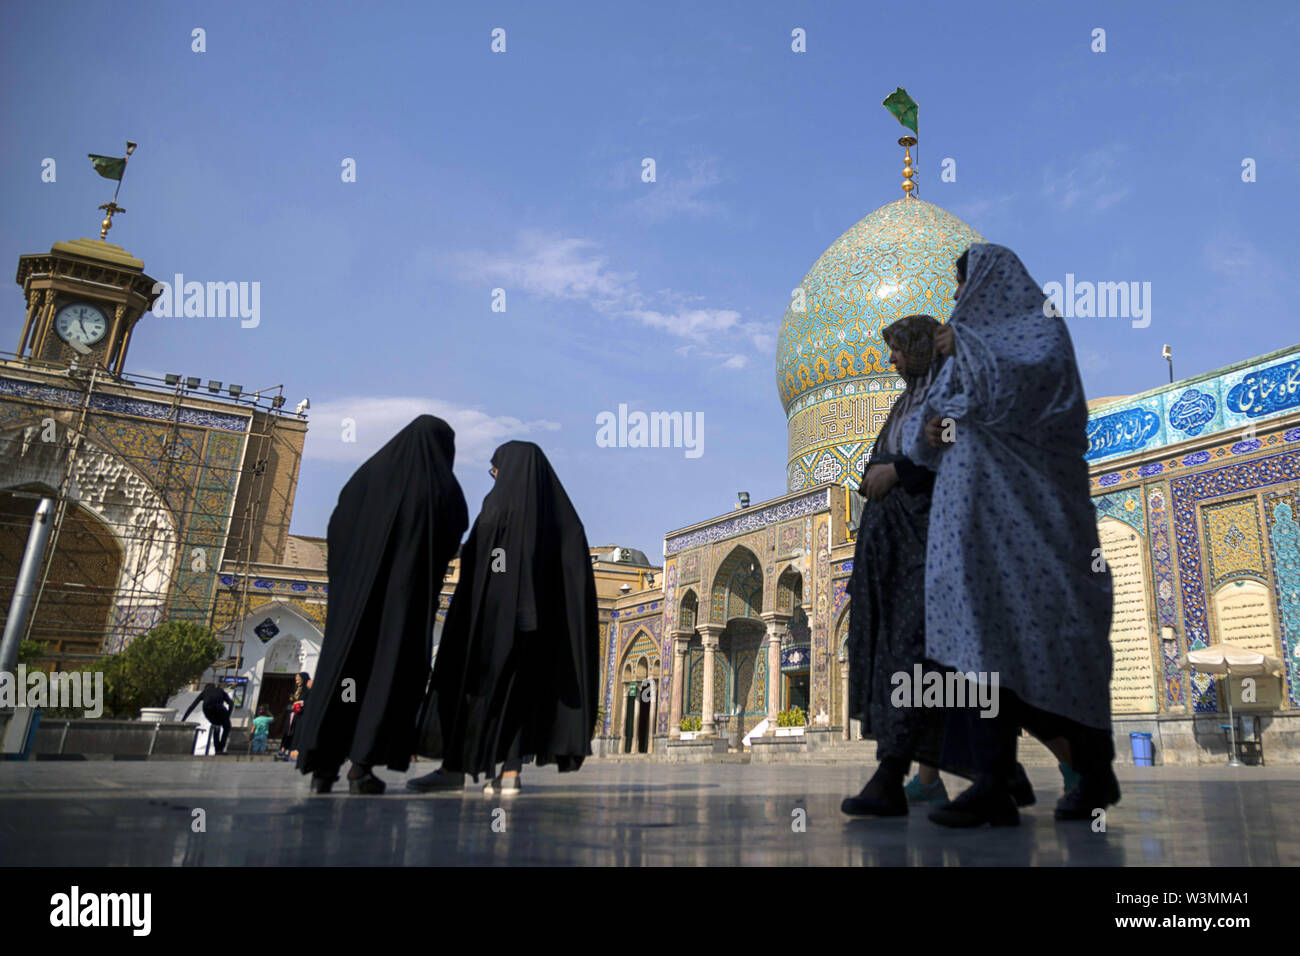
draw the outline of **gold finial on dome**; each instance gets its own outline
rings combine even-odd
[[[912,165],[912,158],[909,149],[917,144],[917,139],[911,135],[900,137],[897,143],[905,147],[905,165],[903,171],[902,189],[907,197],[913,198],[913,192],[917,188],[913,180],[916,171]]]
[[[112,225],[112,216],[119,213],[124,213],[126,210],[115,202],[110,202],[105,204],[101,204],[98,208],[106,212],[105,218],[101,221],[101,241],[106,241],[106,236]]]
[[[101,229],[100,241],[106,242],[107,233],[112,228],[112,217],[116,214],[124,214],[126,210],[117,204],[117,200],[126,168],[137,146],[135,142],[127,141],[124,157],[119,158],[89,154],[96,171],[104,178],[115,179],[117,183],[113,198],[107,203],[99,205],[98,209],[105,211],[105,216],[100,225]]]

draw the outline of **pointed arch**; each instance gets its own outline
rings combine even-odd
[[[725,625],[729,620],[740,617],[761,618],[763,603],[763,574],[761,561],[749,548],[739,545],[733,549],[719,566],[714,578],[711,594],[710,611],[710,623]]]

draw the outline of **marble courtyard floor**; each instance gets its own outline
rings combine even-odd
[[[9,866],[574,864],[578,865],[1089,866],[1300,866],[1300,767],[1120,767],[1123,801],[1110,812],[1105,833],[1094,833],[1086,823],[1057,824],[1050,812],[1062,788],[1055,768],[1028,768],[1040,802],[1023,811],[1020,828],[950,831],[932,824],[917,810],[908,818],[853,820],[839,813],[840,799],[859,790],[869,772],[851,765],[717,763],[686,765],[634,760],[592,760],[577,774],[560,775],[552,768],[525,767],[521,796],[485,797],[479,788],[432,796],[408,793],[402,775],[380,770],[390,792],[380,797],[308,796],[306,780],[284,763],[226,757],[167,761],[38,761],[0,763],[0,861]],[[206,815],[206,832],[191,831],[196,808]],[[406,776],[424,775],[436,764],[421,761]],[[944,777],[954,795],[960,781]]]

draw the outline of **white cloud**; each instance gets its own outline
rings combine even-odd
[[[1062,173],[1050,168],[1044,174],[1043,195],[1063,213],[1074,211],[1076,207],[1094,212],[1104,211],[1127,197],[1131,192],[1131,171],[1121,161],[1121,155],[1128,149],[1122,145],[1088,152],[1071,168]]]
[[[665,163],[656,165],[656,182],[643,185],[647,192],[631,203],[632,210],[644,219],[651,221],[662,221],[680,216],[702,218],[721,212],[724,207],[720,202],[700,197],[702,192],[722,182],[716,160],[712,158],[689,159],[681,167]]]
[[[1286,312],[1296,297],[1297,283],[1292,272],[1251,240],[1234,231],[1219,230],[1206,241],[1202,250],[1202,261],[1205,269],[1218,279],[1206,291],[1205,300],[1211,307],[1230,315],[1248,314],[1253,310]]]
[[[998,219],[1003,218],[1008,207],[1018,199],[1018,195],[1012,192],[994,196],[953,203],[947,206],[949,210],[977,231],[981,231],[981,222],[986,219]]]
[[[500,444],[513,439],[530,440],[535,433],[559,430],[559,423],[541,420],[528,422],[509,416],[495,416],[475,407],[460,407],[440,400],[415,397],[370,397],[343,398],[314,403],[310,415],[311,424],[304,450],[304,457],[327,461],[360,463],[370,456],[413,419],[422,414],[430,414],[446,420],[456,432],[456,465],[487,465],[493,452]],[[355,442],[343,441],[345,418],[355,421]]]
[[[719,334],[741,328],[740,313],[733,310],[713,309],[696,309],[667,313],[651,310],[636,309],[626,313],[650,327],[662,329],[680,337],[699,342],[709,341]]]
[[[742,314],[734,309],[709,308],[699,304],[704,298],[664,289],[648,295],[640,291],[634,272],[615,272],[593,241],[575,238],[551,237],[535,232],[521,233],[515,251],[500,255],[477,251],[460,253],[450,259],[461,277],[498,283],[509,291],[515,288],[545,298],[587,302],[596,312],[611,318],[630,319],[696,345],[720,346],[734,340],[747,341],[758,353],[772,353],[776,345],[775,333],[764,324],[744,321]],[[707,359],[725,358],[724,368],[741,368],[747,360],[733,351],[720,353],[701,350],[700,354]]]
[[[619,273],[609,270],[604,257],[591,251],[597,244],[584,239],[551,237],[532,231],[521,232],[515,251],[502,255],[492,255],[482,252],[462,252],[451,257],[452,264],[457,266],[464,278],[488,280],[544,297],[587,301],[602,311],[622,305],[634,296],[635,273]]]

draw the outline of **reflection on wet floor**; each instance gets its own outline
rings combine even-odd
[[[1094,832],[1088,823],[1057,824],[1051,812],[1061,786],[1055,770],[1030,768],[1039,803],[1023,812],[1021,827],[952,832],[930,823],[921,809],[902,819],[850,819],[838,812],[841,798],[859,789],[868,772],[846,765],[688,765],[592,761],[577,774],[560,775],[551,768],[526,768],[521,796],[488,798],[473,786],[458,794],[418,795],[403,790],[404,776],[387,772],[390,792],[380,797],[307,796],[306,780],[284,764],[213,759],[205,761],[8,763],[0,780],[0,858],[8,865],[415,865],[450,864],[959,866],[972,865],[1064,866],[1300,865],[1300,768],[1123,768],[1123,801],[1108,815],[1106,833]],[[413,767],[407,777],[429,772],[426,763]],[[958,793],[962,782],[950,779],[949,792]],[[194,832],[200,815],[207,830]]]

